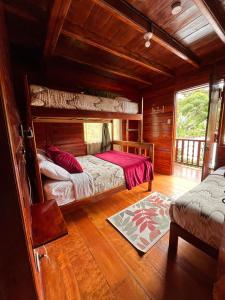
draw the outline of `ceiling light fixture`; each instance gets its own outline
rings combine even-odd
[[[178,1],[174,2],[171,6],[173,16],[174,15],[175,15],[179,14],[182,10],[182,8],[181,1]]]
[[[151,41],[150,41],[152,37],[152,32],[148,32],[144,34],[144,39],[146,42],[145,43],[145,47],[148,48],[151,46]]]

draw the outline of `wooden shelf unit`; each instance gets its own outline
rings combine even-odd
[[[66,225],[62,213],[55,200],[48,200],[50,201],[39,202],[41,203],[33,204],[31,207],[32,233],[33,248],[36,248],[47,243],[57,239],[67,234],[68,233]]]

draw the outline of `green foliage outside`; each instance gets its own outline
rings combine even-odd
[[[208,105],[209,97],[207,89],[203,89],[197,90],[182,93],[180,98],[177,102],[177,123],[176,127],[177,131],[176,136],[178,138],[200,138],[205,136],[206,127],[207,121],[208,109]]]

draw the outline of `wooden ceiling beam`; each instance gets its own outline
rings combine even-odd
[[[48,22],[47,31],[44,48],[44,57],[48,57],[52,55],[53,54],[56,47],[57,43],[59,37],[68,11],[71,4],[71,0],[54,0],[53,3],[50,13],[49,21]]]
[[[12,14],[13,14],[19,17],[27,20],[33,22],[38,22],[40,18],[39,18],[35,15],[36,16],[30,15],[32,14],[28,12],[24,9],[19,8],[21,7],[16,7],[16,5],[12,4],[10,4],[4,3],[4,7],[6,12]]]
[[[150,31],[154,34],[153,35],[152,40],[164,47],[166,49],[195,67],[199,67],[200,61],[198,57],[188,48],[187,48],[152,21],[137,10],[124,0],[92,0],[97,4],[103,8],[107,10],[117,18],[124,22],[124,23],[128,24],[143,34]]]
[[[143,79],[134,75],[129,74],[107,67],[102,66],[98,64],[86,62],[83,60],[78,59],[74,57],[69,57],[61,52],[57,52],[56,50],[56,55],[57,55],[68,60],[71,60],[77,63],[88,66],[101,71],[108,73],[125,78],[131,80],[150,86],[151,84],[151,82]]]
[[[203,15],[205,16],[212,27],[222,41],[224,44],[225,42],[225,19],[223,7],[221,7],[220,8],[219,1],[213,0],[194,0],[194,1]]]
[[[154,62],[144,59],[139,56],[138,57],[134,54],[129,52],[130,53],[126,53],[120,48],[110,45],[110,47],[106,44],[105,40],[104,40],[97,36],[94,36],[94,38],[90,35],[86,34],[77,27],[76,28],[76,33],[75,30],[75,26],[74,24],[70,31],[64,29],[62,30],[62,34],[73,39],[77,40],[81,42],[99,49],[109,53],[123,59],[125,59],[131,62],[139,65],[149,70],[165,75],[169,77],[173,77],[173,74],[171,70],[164,66],[158,64]],[[74,30],[72,33],[72,29]]]

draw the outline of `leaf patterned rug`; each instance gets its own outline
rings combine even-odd
[[[145,253],[166,233],[169,229],[170,221],[169,212],[169,208],[171,199],[164,195],[157,192],[155,192],[130,206],[112,216],[107,219],[134,247],[140,251]]]

